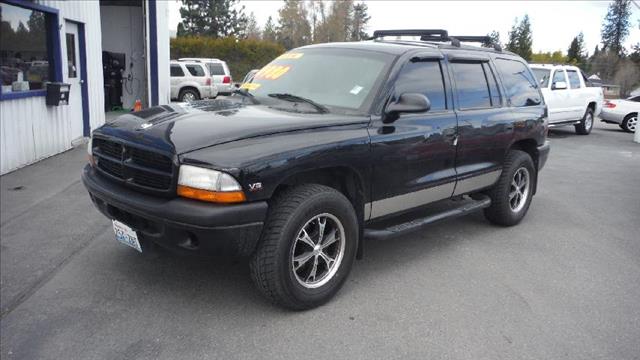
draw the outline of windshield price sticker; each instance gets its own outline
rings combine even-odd
[[[302,53],[285,53],[278,57],[277,59],[297,59],[301,58],[304,54]]]
[[[252,83],[244,83],[239,87],[242,89],[250,90],[254,90],[258,89],[261,85],[262,84]]]
[[[255,76],[256,79],[261,79],[276,80],[290,70],[290,66],[274,65],[268,65],[259,71]]]

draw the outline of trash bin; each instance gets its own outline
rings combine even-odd
[[[46,105],[51,106],[68,105],[69,96],[70,88],[70,84],[58,82],[51,82],[47,84]]]

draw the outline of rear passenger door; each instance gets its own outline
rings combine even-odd
[[[568,69],[566,72],[568,80],[568,85],[570,90],[570,95],[568,99],[568,105],[570,106],[571,112],[570,119],[579,119],[583,117],[586,110],[586,106],[585,97],[586,99],[585,89],[582,85],[580,79],[580,75],[577,70]]]
[[[511,114],[503,107],[503,98],[498,86],[495,71],[491,64],[489,57],[476,55],[468,56],[453,54],[449,56],[449,67],[454,86],[455,109],[458,120],[458,133],[456,162],[457,182],[455,188],[454,195],[460,195],[491,186],[499,178],[504,158],[504,151],[512,142],[514,129]]]
[[[452,109],[444,68],[444,63],[431,55],[431,57],[414,57],[403,65],[395,81],[392,100],[405,93],[423,93],[430,99],[431,109],[423,113],[405,113],[392,123],[384,124],[381,119],[374,119],[369,130],[372,144],[373,163],[372,186],[372,203],[364,208],[370,211],[371,219],[399,212],[451,197],[455,183],[455,148],[454,144],[457,124],[455,114]]]

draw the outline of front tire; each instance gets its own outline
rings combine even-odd
[[[637,113],[634,113],[627,115],[624,119],[621,125],[620,125],[623,130],[627,132],[633,133],[636,131],[638,124],[638,115]]]
[[[250,262],[251,275],[255,284],[264,296],[277,305],[294,310],[302,310],[316,307],[326,302],[334,296],[346,280],[355,258],[358,239],[358,222],[352,205],[344,195],[334,189],[322,185],[308,184],[288,189],[279,194],[270,205],[270,209],[259,245]]]
[[[528,153],[518,150],[512,150],[507,155],[500,178],[494,187],[488,191],[487,195],[491,198],[491,206],[484,210],[485,217],[491,222],[498,225],[506,226],[510,226],[518,224],[526,214],[532,200],[534,184],[537,175],[533,161]]]
[[[590,108],[588,108],[583,118],[579,124],[575,125],[575,130],[577,134],[582,135],[589,135],[593,127],[594,123],[594,119],[593,110]]]

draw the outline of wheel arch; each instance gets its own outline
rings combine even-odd
[[[331,166],[322,168],[302,170],[289,175],[281,181],[275,188],[271,196],[272,198],[278,193],[288,188],[304,184],[318,184],[330,187],[342,193],[351,203],[358,219],[359,237],[356,256],[358,259],[362,258],[363,249],[364,210],[365,198],[365,184],[363,176],[353,168],[346,166]]]
[[[195,91],[198,95],[199,98],[202,99],[202,95],[197,87],[192,85],[184,85],[186,86],[182,86],[178,92],[178,97],[179,99],[181,95],[184,90],[191,90]]]
[[[522,139],[515,142],[510,146],[509,151],[514,150],[518,150],[523,151],[530,155],[533,161],[535,169],[535,174],[533,184],[533,194],[535,194],[537,190],[537,186],[539,163],[539,158],[538,145],[536,140],[529,138],[527,139]]]

